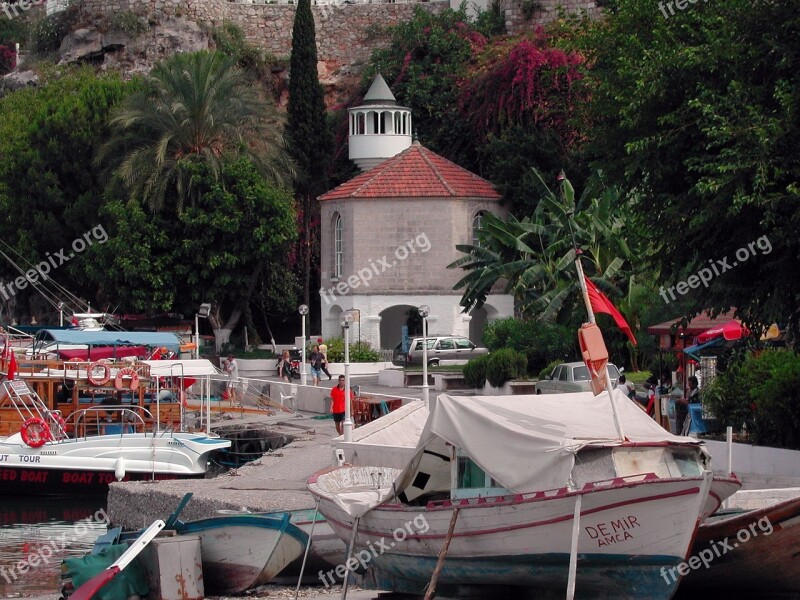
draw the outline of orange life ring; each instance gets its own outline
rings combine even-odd
[[[110,379],[111,372],[109,366],[100,362],[90,364],[87,370],[87,378],[90,383],[95,386],[104,386]],[[102,374],[98,376],[94,373],[96,369],[102,369]]]
[[[31,417],[24,422],[20,431],[23,442],[30,447],[35,448],[39,448],[52,438],[50,429],[46,422],[40,418],[36,417]]]
[[[116,375],[114,385],[117,390],[121,391],[128,389],[132,391],[137,391],[139,384],[139,377],[136,371],[132,368],[127,367],[119,370]],[[130,377],[130,382],[128,386],[126,386],[123,380],[126,377]]]

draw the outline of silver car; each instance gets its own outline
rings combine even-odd
[[[536,394],[542,394],[576,392],[591,391],[591,382],[588,369],[583,362],[559,363],[548,377],[536,383]],[[620,375],[619,369],[613,363],[607,363],[607,369],[611,379],[612,387],[616,385]]]
[[[449,361],[453,364],[465,362],[480,355],[489,353],[487,348],[478,347],[467,338],[459,336],[428,336],[425,340],[427,344],[427,358],[429,366],[435,366]],[[423,338],[413,338],[406,356],[406,365],[422,364],[423,356]]]

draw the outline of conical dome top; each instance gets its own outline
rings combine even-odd
[[[378,104],[385,105],[396,105],[396,99],[381,74],[378,73],[364,98],[364,105]]]

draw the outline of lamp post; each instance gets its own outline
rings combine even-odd
[[[430,313],[430,308],[426,304],[419,307],[418,311],[423,320],[423,381],[422,390],[423,398],[426,408],[430,408],[429,403],[429,396],[428,375],[427,371],[428,367],[427,352],[427,319]]]
[[[306,332],[305,328],[306,320],[306,316],[309,311],[309,306],[303,304],[298,307],[298,311],[302,317],[302,338],[303,338],[301,350],[301,359],[302,363],[301,378],[301,385],[305,386],[307,384],[306,361]]]
[[[343,316],[342,324],[345,334],[344,356],[345,394],[345,419],[343,425],[345,442],[350,442],[352,437],[353,424],[351,410],[350,389],[351,391],[350,380],[349,343],[349,328],[354,319],[353,315],[350,311],[346,311]]]
[[[199,308],[195,315],[195,333],[194,337],[195,347],[195,358],[199,359],[200,355],[199,353],[200,349],[199,324],[199,318],[207,318],[210,313],[211,307],[211,303],[202,303]]]

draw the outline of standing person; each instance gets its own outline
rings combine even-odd
[[[231,403],[235,403],[237,400],[238,372],[238,364],[232,354],[230,354],[224,363],[223,368],[224,372],[230,377],[227,384],[227,389]]]
[[[290,355],[289,350],[284,350],[279,360],[278,367],[278,375],[281,379],[286,381],[290,384],[292,382],[291,365],[291,359]]]
[[[309,363],[310,363],[313,385],[318,386],[320,382],[322,369],[322,362],[324,358],[323,354],[319,350],[319,346],[315,344],[309,357]]]
[[[689,416],[689,404],[696,404],[700,403],[699,390],[699,383],[696,376],[689,376],[687,379],[688,389],[688,393],[686,397],[681,397],[676,400],[676,427],[680,435],[689,435],[690,420],[686,418]]]
[[[327,368],[328,360],[327,352],[328,350],[327,346],[324,342],[324,338],[318,338],[318,346],[319,350],[323,355],[322,370],[328,377],[331,381],[332,377]]]
[[[629,398],[631,398],[631,389],[627,382],[625,375],[620,375],[615,389],[619,389],[623,394]]]
[[[343,424],[345,417],[345,376],[341,374],[338,378],[337,386],[331,390],[332,405],[331,410],[334,420],[335,427],[338,435],[343,435]],[[351,388],[350,393],[351,401],[355,398],[355,394]]]

